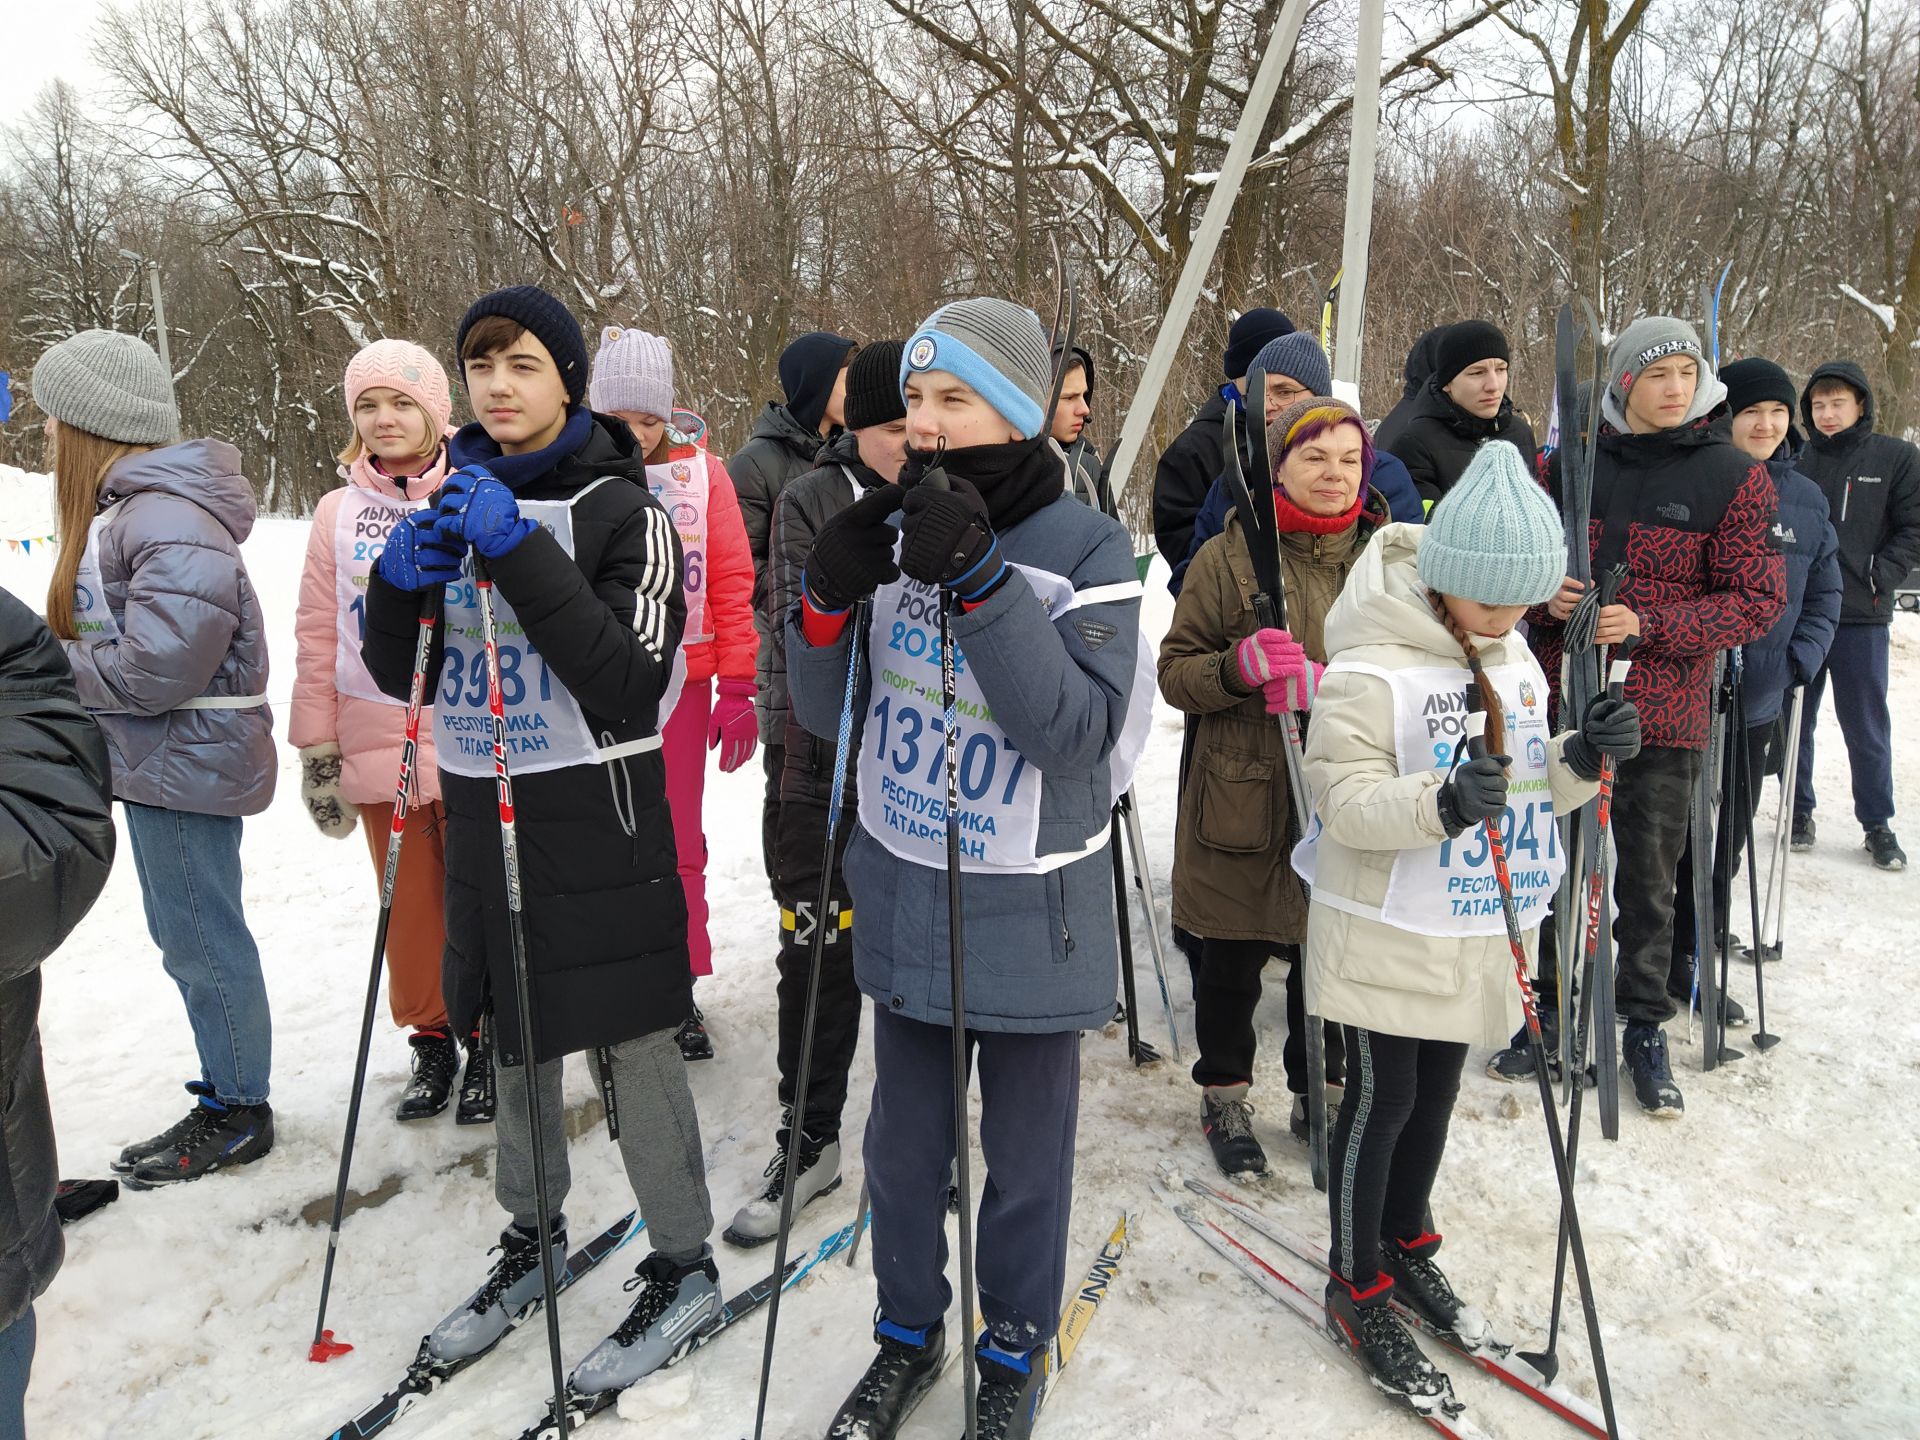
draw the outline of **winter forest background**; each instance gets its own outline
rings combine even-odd
[[[149,296],[126,248],[158,261],[187,430],[236,440],[270,510],[301,514],[335,481],[331,455],[345,437],[340,374],[352,350],[379,334],[415,337],[445,356],[464,304],[487,287],[532,280],[563,296],[586,324],[642,324],[674,341],[681,402],[705,414],[723,451],[743,441],[787,337],[816,326],[867,339],[902,334],[940,300],[990,290],[1052,312],[1051,236],[1079,271],[1087,306],[1083,334],[1101,372],[1094,435],[1110,445],[1199,218],[1279,0],[153,0],[107,13],[93,29],[99,87],[50,86],[0,138],[0,366],[23,382],[44,345],[89,325],[153,334]],[[1766,353],[1799,374],[1837,353],[1863,362],[1893,424],[1920,425],[1920,6],[1908,0],[1397,0],[1387,17],[1385,108],[1361,387],[1369,415],[1392,404],[1407,344],[1430,324],[1481,314],[1510,330],[1518,403],[1541,417],[1550,384],[1553,308],[1574,290],[1600,298],[1608,330],[1647,310],[1700,318],[1700,287],[1732,261],[1722,325],[1727,354]],[[1313,330],[1339,255],[1355,18],[1350,0],[1326,0],[1312,10],[1153,437],[1162,442],[1218,380],[1218,349],[1230,314],[1266,302]],[[39,413],[24,403],[0,433],[0,460],[40,468]]]

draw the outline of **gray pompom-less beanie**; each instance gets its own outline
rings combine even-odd
[[[63,424],[107,440],[133,445],[168,446],[179,439],[179,420],[168,373],[153,349],[135,336],[93,328],[76,334],[46,350],[32,370],[32,397],[41,410]]]

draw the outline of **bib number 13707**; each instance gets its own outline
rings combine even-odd
[[[931,786],[939,782],[944,756],[944,717],[904,705],[895,710],[890,696],[882,698],[873,711],[877,731],[875,759],[889,766],[898,775]],[[1004,758],[1008,770],[998,804],[1010,806],[1028,762],[1006,737],[975,730],[961,743],[958,761],[959,792],[969,801],[978,802],[991,791]]]

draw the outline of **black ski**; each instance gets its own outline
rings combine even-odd
[[[328,1440],[364,1440],[383,1433],[423,1398],[492,1353],[504,1339],[541,1308],[542,1301],[537,1297],[490,1347],[458,1361],[440,1361],[431,1356],[424,1336],[415,1358],[397,1386],[344,1425],[329,1434]],[[558,1291],[565,1291],[646,1227],[632,1210],[570,1255],[558,1280]]]

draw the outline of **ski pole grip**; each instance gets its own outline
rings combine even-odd
[[[1641,643],[1639,635],[1629,634],[1617,646],[1609,667],[1608,678],[1608,693],[1611,698],[1622,699],[1630,668],[1632,651]]]
[[[1485,736],[1488,715],[1482,710],[1473,710],[1468,713],[1465,723],[1465,741],[1470,758],[1477,759],[1487,754]]]

